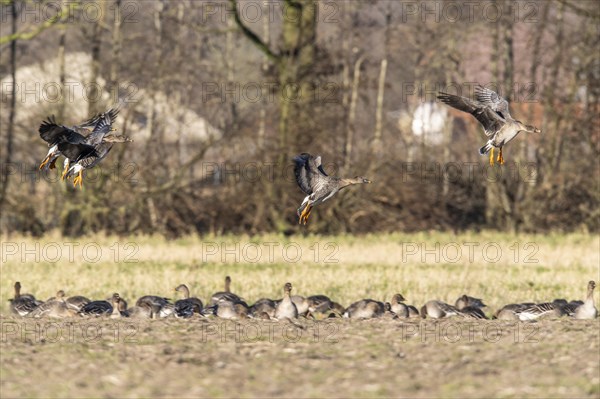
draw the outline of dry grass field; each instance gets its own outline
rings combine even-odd
[[[261,297],[280,298],[282,285],[289,280],[299,295],[325,294],[346,306],[362,297],[388,301],[394,293],[401,292],[409,302],[419,306],[430,298],[453,302],[464,293],[484,299],[489,314],[505,303],[520,301],[544,301],[556,298],[583,299],[588,279],[600,280],[600,238],[586,234],[557,235],[509,235],[485,232],[454,235],[446,233],[324,237],[190,237],[169,242],[157,237],[90,237],[86,239],[2,237],[0,397],[392,397],[600,397],[600,321],[552,320],[527,323],[455,321],[341,320],[284,322],[208,320],[204,318],[144,321],[81,319],[18,319],[9,314],[8,303],[14,281],[21,281],[24,290],[46,300],[59,289],[101,300],[116,291],[131,304],[143,293],[174,297],[173,287],[186,282],[193,294],[206,301],[213,292],[221,290],[226,274],[233,278],[232,290],[251,303]]]

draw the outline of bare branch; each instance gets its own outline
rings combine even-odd
[[[230,4],[232,5],[234,13],[234,18],[237,25],[242,31],[246,37],[252,41],[267,57],[273,61],[278,62],[281,56],[272,51],[266,43],[246,26],[245,26],[240,17],[239,12],[237,5],[237,0],[230,0]]]

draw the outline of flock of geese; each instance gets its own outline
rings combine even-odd
[[[14,284],[15,293],[10,305],[12,313],[24,317],[67,317],[104,316],[115,318],[153,319],[171,317],[181,318],[202,317],[216,317],[226,319],[243,319],[250,318],[268,320],[288,320],[304,317],[318,320],[337,317],[364,319],[383,317],[398,319],[425,318],[439,319],[453,317],[472,319],[488,319],[483,310],[486,306],[481,299],[463,295],[457,299],[454,305],[437,300],[428,301],[420,309],[405,303],[405,298],[400,294],[393,295],[390,302],[383,302],[371,299],[361,299],[346,308],[325,295],[314,295],[306,297],[291,294],[292,284],[288,282],[283,286],[283,298],[277,300],[266,298],[259,299],[250,307],[243,298],[230,291],[231,279],[228,275],[225,279],[224,291],[213,294],[205,307],[201,299],[191,297],[188,287],[182,284],[175,288],[183,298],[172,302],[169,298],[152,295],[146,295],[139,298],[133,307],[128,307],[127,302],[116,293],[106,300],[91,300],[83,296],[65,297],[65,292],[61,290],[53,297],[44,302],[37,300],[32,294],[22,294],[20,281]],[[595,281],[589,281],[587,288],[587,298],[583,301],[568,301],[564,299],[556,299],[552,302],[538,303],[518,303],[504,306],[493,315],[492,319],[528,321],[543,318],[556,318],[564,316],[580,319],[595,319],[598,313],[594,303],[593,293],[595,288]]]
[[[324,295],[305,296],[291,295],[292,283],[285,283],[282,300],[264,298],[249,306],[243,299],[230,291],[231,280],[228,276],[225,281],[225,291],[213,294],[207,307],[199,298],[190,297],[188,286],[182,284],[175,289],[184,297],[173,303],[167,298],[150,295],[139,298],[134,307],[128,308],[127,302],[116,293],[109,299],[92,301],[82,296],[66,297],[62,290],[45,302],[38,301],[33,295],[20,293],[20,282],[15,283],[15,295],[11,302],[11,310],[20,316],[35,317],[49,316],[66,317],[85,315],[109,315],[113,317],[158,318],[170,316],[188,318],[196,313],[203,316],[213,315],[228,319],[249,318],[272,319],[292,319],[302,316],[317,318],[331,317],[368,318],[390,316],[395,318],[428,317],[437,319],[454,316],[478,319],[488,318],[482,309],[487,306],[479,299],[463,295],[452,305],[436,300],[429,301],[418,311],[414,306],[405,304],[405,298],[400,294],[393,295],[389,303],[364,298],[346,308]],[[111,134],[119,109],[113,108],[72,127],[57,124],[53,115],[40,125],[39,134],[50,148],[46,157],[40,165],[40,169],[53,169],[58,156],[65,156],[62,179],[75,176],[73,184],[82,186],[83,170],[93,168],[106,157],[114,144],[133,141],[125,136]],[[496,162],[504,164],[503,147],[521,132],[541,133],[539,129],[516,120],[510,115],[508,102],[493,91],[478,85],[475,89],[475,99],[440,92],[438,97],[443,103],[474,116],[483,127],[488,140],[479,151],[482,156],[490,152],[489,163],[494,165],[494,148],[500,149]],[[294,158],[294,170],[297,183],[306,196],[297,210],[300,224],[306,224],[313,208],[329,199],[342,189],[354,185],[372,183],[365,177],[341,178],[328,175],[323,168],[321,157],[303,153]],[[511,320],[532,320],[542,317],[556,317],[567,316],[579,319],[592,319],[598,315],[593,301],[594,281],[589,281],[586,301],[568,301],[559,298],[551,302],[509,304],[498,310],[492,318]]]
[[[93,168],[107,156],[114,143],[121,143],[133,141],[129,137],[111,134],[115,130],[112,126],[119,112],[118,106],[74,126],[66,126],[58,124],[52,115],[38,127],[40,136],[50,148],[46,157],[39,166],[40,170],[54,169],[57,158],[61,155],[65,157],[62,179],[75,175],[73,185],[83,187],[83,170]],[[498,162],[504,165],[503,147],[521,132],[541,133],[539,128],[519,122],[510,115],[508,102],[494,91],[479,85],[474,89],[475,99],[440,92],[437,98],[445,104],[474,116],[483,127],[488,140],[479,151],[482,156],[490,152],[489,164],[494,165],[494,148],[499,149]],[[306,224],[313,207],[325,202],[342,189],[351,185],[372,183],[364,177],[344,178],[330,176],[324,171],[320,156],[313,156],[307,153],[302,153],[294,158],[294,169],[298,186],[306,195],[297,211],[300,224]]]

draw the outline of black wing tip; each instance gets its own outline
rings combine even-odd
[[[308,153],[301,153],[301,154],[294,156],[293,161],[296,163],[305,164],[311,157],[312,156]]]

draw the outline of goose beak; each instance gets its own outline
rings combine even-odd
[[[363,179],[363,183],[368,184],[372,183],[372,181],[368,179]]]

